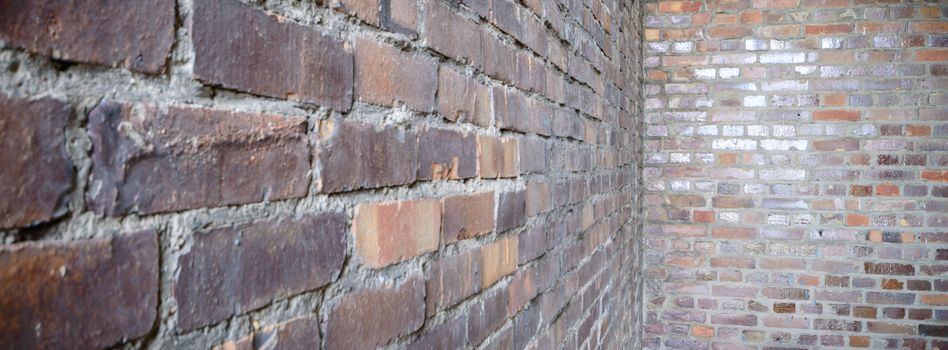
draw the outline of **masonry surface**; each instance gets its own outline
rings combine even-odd
[[[644,3],[623,1],[403,0],[140,0],[56,0],[48,1],[0,1],[0,345],[5,348],[254,349],[641,348],[641,293],[643,113],[642,30]]]
[[[843,348],[948,349],[948,104],[948,5],[943,2],[854,0],[711,0],[650,2],[645,7],[646,130],[645,191],[647,217],[644,260],[645,296],[644,348],[650,349],[830,349]]]

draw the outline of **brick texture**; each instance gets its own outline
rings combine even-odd
[[[748,222],[731,231],[676,222],[667,228],[668,239],[756,241],[759,236],[798,242],[811,234],[802,228],[764,229],[753,224],[766,209],[786,213],[788,220],[820,220],[795,214],[855,209],[851,228],[879,231],[867,246],[948,242],[944,235],[901,235],[936,218],[948,187],[941,159],[925,156],[942,151],[944,112],[918,95],[898,97],[911,88],[939,86],[944,68],[939,6],[929,2],[911,40],[883,50],[904,63],[874,71],[844,72],[837,80],[872,74],[872,95],[884,95],[892,116],[850,102],[857,90],[835,93],[832,118],[874,122],[875,143],[843,129],[799,142],[732,127],[710,138],[664,139],[675,155],[654,151],[658,140],[681,132],[660,124],[667,120],[693,124],[730,117],[699,113],[654,115],[654,86],[642,83],[645,76],[669,78],[669,90],[684,96],[668,105],[705,106],[717,102],[704,96],[718,91],[691,81],[690,64],[720,62],[709,57],[723,47],[689,46],[690,37],[732,42],[778,20],[765,4],[721,2],[722,10],[699,1],[662,4],[670,50],[688,53],[665,58],[676,70],[663,70],[642,37],[663,38],[645,13],[651,2],[605,0],[364,0],[0,1],[0,332],[1,348],[350,349],[645,349],[645,331],[675,335],[671,347],[691,347],[685,336],[736,343],[749,328],[771,324],[813,326],[830,315],[777,321],[763,314],[776,300],[788,304],[781,316],[830,311],[866,330],[918,339],[942,332],[943,266],[923,260],[948,254],[935,251],[857,251],[879,259],[848,260],[840,251],[815,265],[811,246],[753,246],[746,249],[783,250],[786,256],[762,262],[736,252],[744,247],[705,244],[665,257],[663,244],[645,240],[646,206],[681,205],[669,215],[719,225],[735,218]],[[737,185],[755,179],[763,161],[750,151],[799,152],[817,149],[860,154],[874,172],[827,166],[823,178],[852,179],[864,202],[798,200],[774,192],[760,198]],[[879,300],[872,318],[857,318],[855,310],[813,304],[850,295],[816,290],[826,274],[870,276],[872,281],[846,280],[861,289],[858,307]],[[882,20],[865,29],[847,21],[870,5],[863,5],[831,22],[795,14],[822,37],[892,35],[906,29]],[[816,88],[802,79],[787,78],[767,86],[722,85],[728,96],[754,95],[746,103],[767,105],[778,90]],[[665,298],[645,294],[666,285],[682,295],[666,302],[697,307],[689,313],[663,313],[671,325],[653,326],[645,308]],[[695,182],[666,184],[683,191],[668,199],[643,194],[660,186],[656,159],[674,160],[681,168],[668,171]],[[718,174],[734,181],[714,197],[692,192],[717,186],[700,167],[685,163],[719,156],[731,164]],[[761,173],[768,183],[809,180],[812,169],[787,160]],[[773,290],[721,289],[755,268],[784,274],[779,282],[760,282]],[[760,62],[797,62],[817,59],[790,48],[774,51]],[[714,294],[750,295],[757,299],[748,312]],[[747,22],[714,19],[708,12],[747,11]],[[916,83],[883,82],[887,72],[910,72]],[[803,26],[766,29],[776,36],[804,35]],[[913,114],[896,107],[911,102],[926,108]],[[794,112],[766,119],[792,125]],[[727,68],[735,68],[750,57],[727,57]],[[763,55],[771,42],[745,44]],[[853,324],[818,323],[829,331]],[[917,213],[911,217],[882,217],[898,211]],[[858,62],[880,58],[859,50]],[[674,284],[691,276],[708,283]],[[652,270],[663,261],[679,270]],[[709,30],[687,30],[704,19]],[[666,277],[669,282],[646,284],[646,278]],[[926,325],[908,335],[905,324]],[[903,124],[891,116],[918,118]],[[793,276],[800,267],[818,271]],[[712,148],[700,156],[686,150]],[[828,229],[827,237],[847,234]]]
[[[798,0],[709,1],[650,1],[645,4],[645,170],[645,317],[643,345],[645,349],[767,349],[861,348],[929,349],[939,347],[935,316],[948,289],[929,289],[943,277],[945,265],[936,252],[944,244],[945,196],[937,194],[946,162],[946,73],[943,69],[947,11],[945,4],[872,1]]]

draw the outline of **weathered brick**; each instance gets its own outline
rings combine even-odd
[[[406,349],[411,350],[427,350],[454,349],[463,348],[467,342],[467,336],[468,318],[466,314],[461,314],[458,317],[448,320],[441,324],[434,327],[426,332],[414,341],[407,345]]]
[[[0,93],[0,147],[3,151],[0,155],[0,178],[4,179],[0,184],[0,198],[4,198],[0,203],[0,228],[23,227],[45,222],[64,215],[67,209],[67,197],[72,187],[73,168],[66,151],[65,128],[71,113],[67,105],[62,101],[49,98],[37,99],[32,101],[6,95]]]
[[[481,260],[480,273],[481,279],[480,283],[481,289],[485,289],[491,286],[502,278],[515,272],[518,264],[518,242],[517,237],[503,239],[480,248]]]
[[[348,111],[351,107],[353,83],[353,56],[340,41],[323,35],[301,25],[286,22],[282,19],[233,0],[203,0],[195,2],[192,23],[194,50],[194,75],[199,79],[210,84],[260,95],[317,104],[341,111]],[[234,42],[235,36],[243,39]]]
[[[306,122],[302,118],[184,107],[169,107],[165,110],[153,105],[141,106],[104,100],[89,115],[88,131],[92,142],[92,169],[86,199],[94,212],[106,215],[147,214],[302,197],[308,193],[310,163],[310,154],[306,133]]]
[[[478,175],[482,178],[505,178],[518,176],[520,172],[519,167],[519,160],[518,143],[516,139],[503,137],[481,136],[477,136],[478,150]]]
[[[341,272],[346,246],[346,218],[340,213],[326,213],[294,220],[275,220],[210,230],[206,232],[194,233],[194,246],[179,259],[181,271],[174,289],[178,307],[178,327],[185,331],[196,329],[225,319],[231,315],[243,313],[263,306],[271,302],[323,286],[332,281]]]
[[[713,314],[711,317],[711,323],[714,324],[736,325],[747,326],[757,326],[757,316],[753,315],[729,314]]]
[[[838,110],[822,110],[813,112],[813,121],[858,121],[860,118],[859,112],[854,111]]]
[[[468,123],[472,123],[479,126],[486,127],[490,125],[490,100],[488,87],[469,76],[464,75],[448,67],[442,66],[439,71],[439,83],[437,96],[439,112],[448,120]]]
[[[497,210],[496,228],[498,232],[502,232],[522,226],[526,223],[526,191],[517,191],[515,192],[508,192],[500,193],[498,201]]]
[[[372,125],[359,122],[327,120],[319,124],[319,147],[316,153],[320,163],[319,180],[316,185],[320,192],[328,193],[406,184],[414,182],[419,171],[417,163],[418,153],[415,134],[395,127],[384,127],[380,129]],[[429,148],[428,152],[435,151]]]
[[[377,203],[361,204],[357,206],[352,229],[354,235],[356,252],[361,258],[364,265],[371,268],[380,268],[438,249],[441,226],[441,206],[439,200],[429,199],[418,199]]]
[[[425,112],[432,111],[435,107],[435,96],[438,86],[438,63],[434,60],[415,54],[400,51],[398,48],[361,37],[356,40],[355,49],[354,72],[356,98],[360,101],[386,106],[393,106],[398,103],[403,103],[407,108]]]
[[[250,335],[235,341],[225,342],[221,347],[215,347],[215,350],[247,350],[267,348],[271,347],[282,349],[288,349],[319,348],[321,341],[319,334],[319,321],[314,317],[304,316],[261,328]]]
[[[0,19],[0,39],[10,45],[43,55],[51,55],[55,58],[68,61],[83,62],[125,68],[140,72],[157,73],[163,70],[174,40],[175,20],[175,3],[166,1],[152,0],[131,2],[120,0],[97,1],[89,0],[68,1],[64,0],[41,2],[18,2],[12,1],[0,3],[0,13],[8,14]]]
[[[889,275],[903,275],[910,276],[915,274],[915,267],[909,264],[888,263],[864,262],[864,266],[866,274]]]
[[[325,338],[327,347],[335,349],[363,349],[380,347],[409,334],[420,328],[425,318],[425,282],[420,276],[409,276],[396,283],[390,282],[383,286],[363,289],[344,295],[328,316]]]
[[[354,15],[370,24],[392,32],[413,35],[417,33],[417,24],[418,18],[416,4],[408,0],[341,0],[339,6],[335,9]]]
[[[468,297],[480,291],[481,275],[480,276],[481,255],[478,251],[473,250],[453,256],[443,257],[431,263],[426,276],[426,295],[427,315],[430,316],[441,310],[451,307]]]
[[[482,55],[481,46],[482,31],[472,22],[453,12],[451,8],[439,1],[425,2],[425,30],[423,38],[428,46],[440,53],[464,63],[470,64],[476,67],[482,67],[484,59]]]
[[[159,251],[157,236],[154,231],[143,231],[138,233],[117,236],[112,238],[76,241],[34,242],[0,246],[0,326],[0,340],[5,346],[15,348],[103,348],[148,334],[155,324],[158,309]]]
[[[418,180],[433,179],[437,180],[452,179],[462,179],[474,177],[476,173],[476,155],[477,149],[475,136],[470,134],[447,129],[425,128],[418,135],[418,159],[419,163],[417,175]]]
[[[494,215],[495,209],[494,192],[484,192],[482,193],[455,195],[442,198],[443,210],[443,222],[442,229],[443,243],[448,244],[458,240],[472,238],[492,232],[495,225]]]

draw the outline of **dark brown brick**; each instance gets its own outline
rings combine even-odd
[[[451,8],[439,1],[427,1],[425,5],[425,31],[423,35],[426,44],[434,50],[444,55],[479,68],[483,66],[483,58],[481,48],[481,31],[476,24],[453,12]]]
[[[459,349],[463,348],[467,342],[467,314],[461,314],[457,317],[446,321],[445,322],[430,329],[414,341],[407,345],[406,350],[430,350],[453,349]]]
[[[66,152],[65,128],[71,112],[64,102],[48,98],[39,99],[31,101],[0,94],[0,178],[0,228],[22,227],[44,222],[62,216],[68,208],[68,195],[72,187],[73,168]],[[0,4],[0,8],[11,5]],[[10,18],[0,19],[0,23]]]
[[[243,350],[266,349],[316,349],[320,347],[319,322],[315,317],[299,317],[288,321],[264,327],[253,334],[236,341],[226,342],[220,347],[216,347],[215,350]]]
[[[495,224],[494,215],[495,207],[494,192],[483,192],[485,193],[454,195],[446,197],[442,200],[443,206],[443,223],[442,228],[443,244],[448,244],[458,240],[471,238],[492,232]]]
[[[345,254],[347,228],[345,215],[338,213],[325,213],[296,220],[275,220],[211,230],[194,234],[194,245],[180,259],[181,269],[174,292],[178,305],[178,325],[181,330],[192,330],[265,305],[270,302],[323,286],[332,281],[340,272]]]
[[[854,306],[852,313],[853,317],[875,319],[877,316],[877,310],[875,307],[865,306]]]
[[[948,337],[948,325],[936,325],[922,324],[918,326],[918,334],[922,336],[941,337]]]
[[[475,303],[467,310],[468,314],[468,340],[470,345],[476,345],[482,343],[485,339],[502,325],[507,319],[507,314],[508,294],[502,289],[496,289],[490,292],[479,301]]]
[[[320,178],[317,186],[320,192],[328,193],[407,184],[415,181],[417,169],[417,151],[415,134],[395,127],[384,127],[380,130],[372,125],[359,122],[329,120],[321,122],[319,127],[320,145],[317,154],[320,164]]]
[[[317,104],[341,111],[347,111],[351,108],[353,85],[353,56],[340,41],[323,35],[303,26],[289,22],[234,0],[203,0],[195,2],[192,27],[194,40],[194,73],[196,77],[210,84],[266,96]]]
[[[158,308],[158,262],[159,256],[157,236],[152,230],[106,239],[34,243],[0,246],[0,340],[5,348],[102,348],[147,334],[153,328]]]
[[[775,303],[773,307],[774,312],[777,313],[791,313],[791,314],[796,312],[796,304],[792,303]]]
[[[400,102],[410,109],[426,112],[434,110],[435,104],[435,95],[438,85],[438,63],[434,60],[422,56],[404,52],[395,47],[368,39],[359,37],[356,42],[355,61],[355,89],[357,98],[364,102],[386,106],[393,106]]]
[[[174,40],[175,6],[174,1],[156,0],[130,1],[118,0],[53,0],[49,1],[0,1],[0,24],[0,40],[35,53],[52,56],[62,60],[98,64],[150,73],[158,73],[164,68]]]
[[[431,316],[437,312],[451,307],[480,290],[480,253],[476,250],[471,250],[458,255],[443,257],[431,263],[426,278],[426,295],[427,315]]]
[[[901,275],[910,276],[915,274],[914,266],[908,264],[888,263],[884,263],[864,262],[865,273],[869,274],[888,275]]]
[[[419,164],[417,174],[418,180],[428,180],[433,179],[437,180],[460,179],[473,178],[476,174],[476,160],[477,146],[475,136],[471,134],[447,129],[426,128],[418,133],[418,156]]]
[[[438,108],[441,114],[449,120],[466,123],[472,123],[476,125],[485,127],[489,126],[491,120],[490,111],[490,100],[488,87],[473,78],[462,74],[453,69],[443,66],[439,69]]]
[[[88,127],[92,143],[92,172],[86,197],[95,212],[107,215],[119,215],[133,213],[146,214],[301,197],[308,192],[310,164],[305,120],[300,118],[182,107],[169,107],[166,112],[153,105],[137,106],[107,101],[98,105],[90,114]]]
[[[526,191],[517,191],[515,192],[506,192],[499,195],[497,210],[497,219],[496,228],[498,232],[503,232],[526,224]]]
[[[484,69],[485,73],[506,83],[512,83],[517,76],[516,65],[512,63],[516,61],[516,54],[514,49],[499,40],[484,32],[481,42],[484,60]]]
[[[391,284],[381,287],[361,290],[345,295],[329,315],[326,328],[326,347],[333,349],[362,349],[375,348],[387,344],[420,328],[425,318],[425,282],[420,276],[410,276],[399,282],[397,286]]]
[[[507,88],[496,84],[493,88],[493,107],[497,126],[502,129],[523,132],[533,132],[544,135],[549,135],[552,128],[552,108],[545,103],[528,96],[516,90]]]

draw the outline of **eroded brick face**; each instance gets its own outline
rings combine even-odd
[[[946,202],[941,189],[946,161],[948,82],[944,68],[948,10],[944,3],[913,3],[864,0],[710,0],[706,1],[649,1],[645,6],[645,170],[646,203],[644,348],[649,349],[757,349],[888,348],[927,349],[941,346],[937,332],[947,288],[934,288],[946,270],[938,251],[945,243]]]

